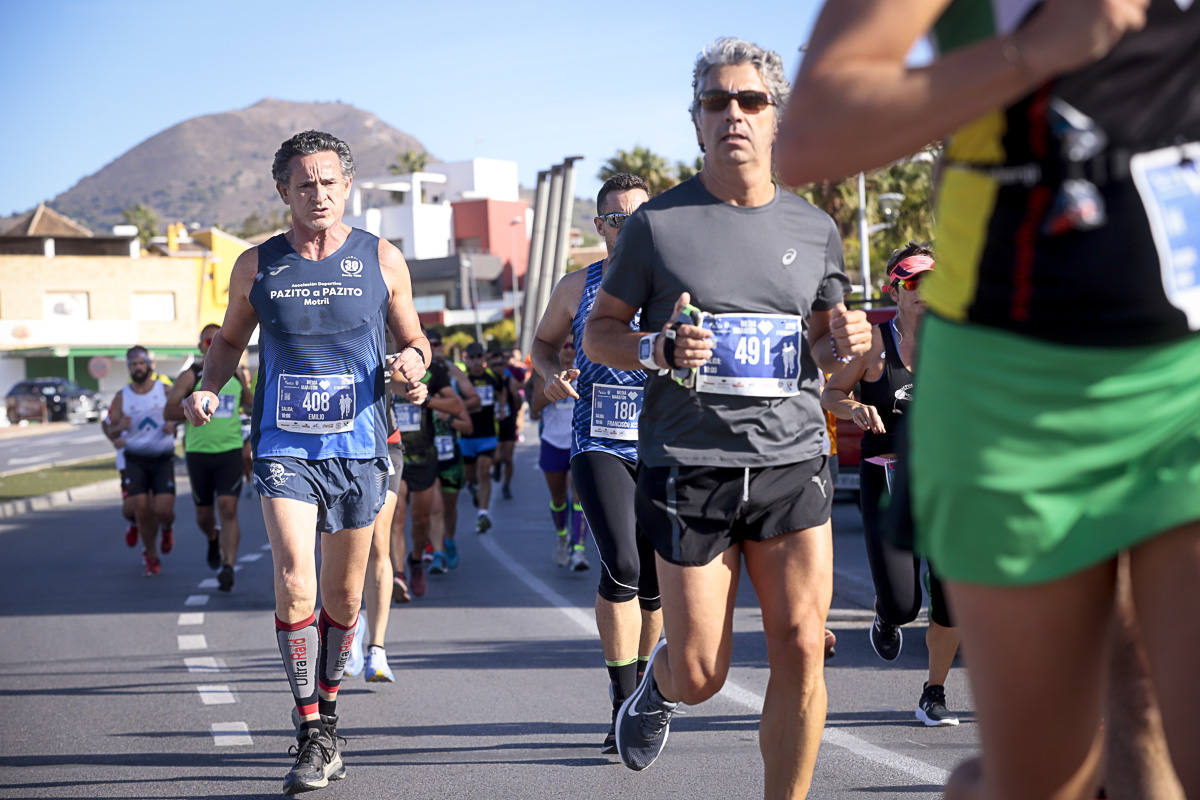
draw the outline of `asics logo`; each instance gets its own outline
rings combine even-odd
[[[797,256],[797,251],[793,248],[789,248],[783,255],[781,261],[783,265],[787,266],[792,264],[795,260]]]

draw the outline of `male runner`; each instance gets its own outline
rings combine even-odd
[[[518,437],[518,429],[521,412],[525,405],[521,390],[524,382],[515,373],[505,352],[498,349],[488,354],[487,364],[490,371],[505,382],[507,401],[503,407],[497,407],[497,449],[492,474],[493,481],[501,481],[501,497],[507,500],[512,498],[511,486],[514,470],[513,454]]]
[[[384,374],[412,383],[421,380],[430,354],[411,299],[411,283],[403,256],[393,245],[341,221],[353,179],[354,162],[348,145],[326,132],[304,131],[282,143],[271,167],[279,194],[291,211],[292,228],[241,255],[233,267],[227,316],[206,355],[201,387],[185,401],[185,411],[192,424],[205,425],[218,407],[217,391],[231,376],[256,326],[260,327],[260,376],[255,395],[252,442],[255,454],[255,478],[274,560],[277,638],[301,721],[295,763],[283,782],[286,795],[321,788],[345,774],[337,737],[336,697],[360,604],[375,517],[384,503],[388,473]],[[319,619],[314,615],[318,583],[314,552],[316,531],[322,532],[321,596],[324,602]],[[385,359],[386,330],[401,345],[397,356]]]
[[[615,369],[592,362],[580,346],[575,348],[575,369],[559,369],[559,352],[569,336],[582,343],[584,327],[609,262],[605,259],[565,275],[553,291],[531,347],[533,367],[545,380],[544,396],[553,401],[575,397],[570,469],[572,480],[596,542],[601,568],[594,610],[612,691],[612,717],[614,726],[618,708],[635,690],[639,675],[662,632],[662,617],[653,547],[638,529],[633,506],[636,488],[638,416],[646,377],[644,371]],[[620,173],[607,179],[598,192],[594,223],[610,255],[622,227],[634,211],[649,199],[649,189],[642,177]],[[601,752],[616,753],[615,729],[611,724]]]
[[[473,342],[465,350],[468,378],[480,398],[481,408],[471,415],[473,430],[471,436],[461,435],[460,444],[468,483],[471,487],[478,511],[476,526],[477,533],[485,533],[492,525],[489,514],[491,491],[491,468],[498,444],[496,421],[498,410],[507,404],[508,387],[505,380],[491,371],[485,364],[485,354],[481,343]]]
[[[126,359],[131,381],[116,394],[109,408],[109,438],[115,442],[123,438],[125,465],[122,486],[132,503],[137,529],[143,544],[144,575],[153,576],[161,573],[161,561],[158,556],[158,530],[162,529],[161,552],[165,555],[173,549],[174,504],[175,500],[174,455],[176,423],[165,420],[163,414],[167,400],[166,386],[155,373],[153,356],[145,347],[135,346],[128,349]]]
[[[767,798],[802,797],[808,792],[825,718],[824,625],[832,595],[831,486],[826,465],[817,373],[870,346],[870,326],[863,311],[845,312],[841,243],[832,219],[772,181],[772,153],[777,116],[788,89],[778,54],[744,41],[725,37],[708,46],[694,65],[692,119],[705,160],[700,174],[643,205],[624,225],[586,325],[584,347],[590,358],[619,369],[650,370],[639,426],[637,520],[655,545],[667,642],[656,647],[641,683],[618,713],[617,748],[627,767],[644,770],[660,755],[677,703],[699,703],[719,691],[729,670],[732,636],[732,607],[743,560],[760,602],[771,672],[759,731]],[[640,307],[642,332],[629,330]],[[800,358],[785,359],[789,343]]]
[[[252,406],[253,398],[248,370],[239,367],[236,373],[218,392],[219,403],[210,424],[198,427],[186,422],[184,440],[185,455],[198,527],[208,540],[207,561],[210,568],[218,570],[218,589],[231,592],[234,581],[234,569],[240,537],[237,509],[243,480],[243,441],[239,409]],[[182,401],[200,383],[203,365],[202,359],[178,375],[168,395],[164,416],[170,421],[185,422]],[[202,356],[206,354],[220,326],[210,323],[201,330],[199,347]],[[219,528],[214,510],[214,496],[220,520]]]
[[[918,548],[941,571],[962,637],[983,745],[982,758],[960,764],[946,787],[947,798],[1091,797],[1104,736],[1097,731],[1106,700],[1150,676],[1161,705],[1161,732],[1146,713],[1107,720],[1113,747],[1136,747],[1159,775],[1171,771],[1146,746],[1164,734],[1185,796],[1200,796],[1200,510],[1200,290],[1195,271],[1200,244],[1200,58],[1200,6],[1186,0],[910,0],[842,0],[825,4],[810,38],[781,140],[779,171],[789,182],[828,179],[891,162],[939,138],[947,141],[937,194],[939,268],[921,286],[928,311],[922,324],[918,389],[909,419],[912,511]],[[1129,640],[1119,563],[1126,559],[1148,672],[1109,644]],[[918,67],[906,55],[919,40],[932,40],[937,55]],[[1108,708],[1153,708],[1142,691]],[[1137,786],[1121,796],[1158,797],[1149,786]]]
[[[101,430],[115,449],[115,465],[118,471],[122,500],[122,515],[128,524],[124,534],[124,540],[128,547],[135,547],[139,539],[139,535],[133,501],[130,497],[125,487],[125,470],[124,439],[122,434],[129,429],[130,423],[128,417],[124,418],[121,428],[117,429],[112,423],[111,407],[101,420]]]

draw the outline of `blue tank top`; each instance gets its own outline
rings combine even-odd
[[[576,381],[576,390],[579,396],[574,406],[571,457],[580,452],[599,451],[609,453],[635,464],[638,458],[636,439],[629,441],[593,436],[591,430],[594,389],[595,384],[642,387],[646,380],[645,372],[620,370],[589,361],[582,346],[584,327],[601,283],[603,261],[597,261],[587,267],[586,281],[572,325],[576,351],[574,366],[580,373]],[[636,315],[630,326],[632,330],[638,330],[639,319]]]
[[[387,433],[383,366],[388,289],[382,277],[378,257],[378,237],[354,228],[338,251],[317,262],[300,257],[281,233],[258,247],[258,272],[249,296],[260,322],[260,365],[252,419],[252,445],[255,457],[288,456],[317,461],[336,457],[362,459],[387,456]]]

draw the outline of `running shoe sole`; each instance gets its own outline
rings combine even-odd
[[[919,707],[915,711],[915,716],[918,720],[922,721],[925,726],[930,727],[958,726],[961,723],[957,717],[948,717],[941,720],[937,720],[929,716],[924,710]]]

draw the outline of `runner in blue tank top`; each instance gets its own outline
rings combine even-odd
[[[531,353],[534,367],[546,382],[545,395],[551,402],[575,396],[570,468],[572,483],[593,534],[601,564],[596,611],[596,616],[612,690],[613,720],[621,703],[634,689],[662,629],[658,584],[652,546],[639,534],[634,513],[637,461],[637,423],[645,374],[640,371],[617,370],[592,362],[579,344],[583,339],[583,328],[604,273],[606,260],[566,275],[555,288],[537,330]],[[621,173],[608,179],[598,192],[596,226],[610,253],[625,219],[649,198],[648,187],[640,177]],[[575,369],[561,371],[558,366],[558,353],[572,331],[576,345]],[[602,747],[603,753],[615,753],[615,733],[611,725]]]
[[[296,759],[283,784],[287,795],[318,789],[345,776],[337,735],[336,698],[358,614],[375,517],[385,499],[388,474],[384,381],[387,374],[409,386],[412,402],[422,402],[429,348],[413,306],[408,269],[400,252],[392,244],[343,223],[342,217],[353,179],[354,162],[348,145],[330,134],[306,130],[281,144],[271,171],[281,198],[290,207],[293,228],[240,255],[232,270],[228,310],[205,358],[201,387],[185,400],[185,412],[192,425],[204,425],[218,406],[217,392],[232,375],[256,326],[260,328],[261,360],[253,413],[254,472],[274,561],[277,639],[300,719]],[[325,576],[320,587],[324,605],[318,619],[315,610],[318,582],[314,557],[315,531],[327,534],[322,541]],[[398,356],[385,359],[385,325],[400,344]]]

